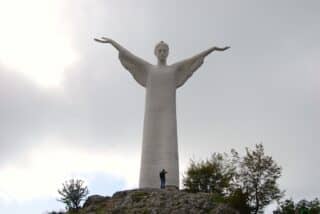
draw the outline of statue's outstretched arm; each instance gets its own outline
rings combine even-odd
[[[110,44],[119,51],[119,54],[124,55],[125,55],[130,58],[136,63],[143,65],[151,65],[148,62],[135,55],[125,48],[115,41],[109,38],[104,37],[100,37],[102,38],[100,39],[95,38],[94,40],[101,43],[108,43]]]
[[[133,76],[138,83],[143,86],[146,86],[146,81],[148,72],[148,68],[152,65],[151,64],[137,56],[133,54],[128,50],[113,40],[105,37],[100,38],[102,39],[97,39],[95,38],[94,40],[101,43],[108,43],[110,44],[119,51],[119,58],[121,63]]]
[[[183,60],[172,65],[173,66],[175,67],[176,75],[176,83],[177,87],[178,87],[182,86],[193,73],[194,72],[203,64],[204,60],[204,58],[214,51],[224,51],[231,48],[227,46],[222,48],[217,47],[213,47],[206,50],[190,58]]]
[[[205,60],[203,59],[214,51],[224,51],[230,48],[231,47],[227,46],[222,48],[217,47],[213,47],[206,50],[192,57],[181,61],[174,64],[173,65],[178,67],[178,68],[182,66],[183,67],[190,66],[194,63],[199,60]]]
[[[213,47],[208,49],[194,56],[189,59],[186,60],[190,60],[192,59],[197,60],[199,58],[203,58],[207,56],[213,52],[214,51],[224,51],[230,48],[229,46],[223,47],[224,48],[214,47],[216,46]]]

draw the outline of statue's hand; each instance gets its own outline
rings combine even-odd
[[[215,47],[214,46],[214,50],[219,51],[224,51],[230,48],[231,47],[227,46],[223,48]]]
[[[102,43],[112,43],[113,41],[114,40],[105,37],[101,37],[101,39],[94,38],[94,41]]]

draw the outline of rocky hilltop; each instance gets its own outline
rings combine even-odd
[[[139,189],[117,192],[111,197],[106,197],[97,195],[89,196],[79,213],[82,214],[155,214],[207,214],[205,213],[214,214],[238,214],[238,212],[223,204],[215,204],[209,194],[205,193],[188,193],[184,191],[180,191],[174,188],[167,188],[163,190],[159,189],[153,189]]]

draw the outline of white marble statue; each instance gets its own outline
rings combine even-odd
[[[108,38],[103,37],[100,39],[95,39],[95,41],[103,43],[108,43],[118,50],[120,62],[132,75],[139,84],[146,88],[146,96],[142,151],[139,187],[142,188],[148,187],[159,188],[160,184],[159,173],[163,168],[167,171],[166,180],[166,185],[179,187],[179,172],[178,155],[177,132],[176,109],[176,89],[184,84],[187,80],[203,63],[205,57],[214,51],[224,51],[230,47],[219,48],[213,47],[185,60],[175,63],[171,65],[167,65],[167,59],[169,52],[169,48],[167,44],[162,41],[156,45],[154,52],[159,61],[156,66],[136,56],[113,40]]]

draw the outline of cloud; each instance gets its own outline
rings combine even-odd
[[[94,37],[107,36],[115,39],[138,55],[154,63],[153,46],[162,39],[168,42],[171,48],[170,63],[193,55],[213,45],[230,45],[232,49],[222,53],[214,53],[207,58],[204,64],[177,93],[177,105],[181,172],[182,174],[190,157],[205,158],[212,152],[225,152],[233,148],[240,150],[262,141],[268,153],[284,167],[282,186],[288,190],[288,196],[303,197],[302,192],[313,197],[319,192],[317,182],[318,173],[312,169],[317,168],[320,135],[317,130],[319,126],[319,48],[318,40],[320,36],[319,25],[318,1],[302,2],[284,1],[275,7],[273,3],[250,1],[227,1],[220,3],[205,1],[195,6],[193,1],[184,1],[183,5],[166,1],[135,1],[109,1],[68,1],[60,11],[63,15],[64,29],[68,29],[69,45],[78,59],[63,70],[63,80],[60,88],[44,88],[36,84],[16,69],[4,64],[0,66],[0,162],[1,197],[26,198],[29,193],[34,197],[51,195],[62,181],[71,175],[88,175],[102,172],[124,181],[127,187],[135,186],[138,178],[139,158],[142,136],[144,101],[144,89],[136,84],[130,74],[121,67],[115,51],[112,47],[92,42]],[[37,182],[44,187],[43,175],[49,181],[47,186],[32,192],[30,187],[21,187],[20,180],[22,176],[33,184]],[[72,161],[71,156],[80,161]]]
[[[57,198],[57,190],[67,178],[80,178],[86,181],[86,185],[94,185],[89,182],[96,179],[97,174],[104,175],[114,180],[114,182],[123,181],[124,188],[132,188],[137,186],[138,171],[136,170],[139,166],[139,157],[136,151],[130,151],[130,155],[126,155],[127,151],[124,150],[118,151],[114,148],[97,151],[95,148],[91,150],[87,148],[74,147],[63,143],[54,143],[54,141],[47,141],[49,142],[25,151],[25,161],[17,163],[8,163],[2,167],[0,175],[0,196],[2,200],[11,201],[26,201],[49,197],[53,197]],[[110,186],[105,189],[112,188],[114,187]]]
[[[42,1],[36,0],[31,0],[27,3],[17,0],[3,1],[0,4],[0,24],[2,27],[1,31],[0,50],[0,62],[11,68],[16,70],[31,80],[42,86],[47,87],[60,86],[63,76],[64,68],[74,62],[76,58],[75,52],[70,45],[70,34],[68,34],[68,29],[63,23],[63,14],[61,14],[62,1],[46,0]]]

